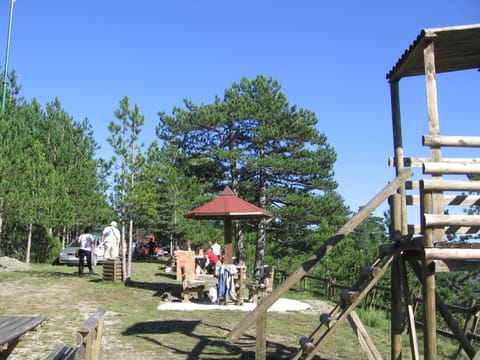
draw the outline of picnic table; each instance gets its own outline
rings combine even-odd
[[[0,360],[7,359],[10,354],[22,339],[27,332],[33,330],[43,322],[47,318],[36,316],[0,316]]]

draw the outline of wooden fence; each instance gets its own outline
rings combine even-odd
[[[325,278],[311,275],[305,275],[297,285],[290,290],[305,292],[309,291],[323,296],[328,300],[336,302],[342,290],[346,289],[350,289],[350,285],[343,285],[336,282],[334,278],[328,277]],[[452,305],[446,304],[446,306],[451,312],[460,316],[465,317],[463,331],[469,339],[480,342],[480,334],[476,333],[479,324],[480,316],[480,305],[473,301],[467,306]],[[390,287],[378,286],[373,287],[369,294],[362,303],[362,307],[367,308],[378,308],[383,310],[390,311],[389,304],[378,301],[381,296],[383,299],[390,298]],[[274,286],[283,282],[290,276],[285,270],[277,269],[275,273]],[[453,333],[437,327],[437,333],[443,336],[454,339],[455,337]],[[415,297],[413,301],[415,312],[423,303],[423,298]],[[423,323],[417,320],[416,324],[423,328]]]

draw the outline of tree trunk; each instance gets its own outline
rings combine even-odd
[[[133,220],[131,217],[129,225],[129,237],[127,249],[128,254],[127,255],[127,274],[126,279],[132,278],[131,277],[131,269],[132,255],[133,235]]]
[[[235,221],[236,237],[236,250],[235,248],[238,265],[245,265],[244,241],[243,235],[243,231],[241,225],[239,221]]]
[[[29,225],[28,231],[27,244],[26,253],[26,257],[25,261],[27,265],[28,266],[29,266],[30,260],[30,255],[31,245],[32,235],[33,225],[31,222]]]
[[[235,254],[237,261],[239,265],[245,265],[244,243],[243,232],[239,221],[235,221]],[[231,168],[232,182],[232,190],[235,195],[239,196],[238,182],[238,178],[237,173],[235,168]],[[234,164],[231,165],[234,166]]]
[[[256,257],[255,262],[254,275],[257,274],[261,277],[263,274],[263,269],[265,256],[266,242],[266,236],[265,232],[266,224],[266,219],[261,219],[258,227],[258,231],[256,251]]]
[[[266,245],[266,227],[267,219],[261,219],[259,223],[258,230],[257,239],[256,256],[255,263],[254,274],[258,273],[260,277],[263,276],[263,271],[265,255]],[[266,209],[266,191],[265,178],[261,172],[259,179],[259,192],[260,196],[259,200],[261,208]],[[261,151],[261,158],[263,154]]]
[[[3,218],[4,201],[2,198],[0,201],[0,245],[2,242],[2,236]]]

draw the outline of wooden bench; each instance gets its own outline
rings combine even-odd
[[[247,284],[247,288],[249,291],[248,300],[255,303],[260,299],[272,293],[273,289],[274,277],[275,270],[274,266],[264,266],[264,274],[258,282],[252,283]]]
[[[37,328],[45,319],[44,317],[36,316],[0,316],[0,359],[7,359],[10,354],[24,337],[27,332],[37,329]]]
[[[103,332],[105,309],[101,307],[89,318],[80,326],[77,332],[77,347],[69,347],[65,346],[58,348],[51,353],[45,360],[97,360],[99,359],[101,344],[101,340]]]
[[[181,266],[182,284],[182,297],[184,302],[189,302],[189,295],[192,293],[196,293],[199,300],[203,299],[203,294],[205,290],[205,282],[201,281],[196,281],[188,279],[186,272],[185,266]]]

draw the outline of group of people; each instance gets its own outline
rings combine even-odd
[[[95,274],[93,270],[92,259],[95,252],[95,239],[92,233],[92,226],[87,226],[82,234],[79,236],[78,241],[79,248],[78,253],[79,260],[78,269],[78,274],[81,278],[84,275],[85,261],[91,275]],[[101,240],[105,248],[105,253],[104,258],[107,259],[119,257],[120,233],[116,221],[112,221],[109,226],[105,227],[102,233],[102,238]]]

